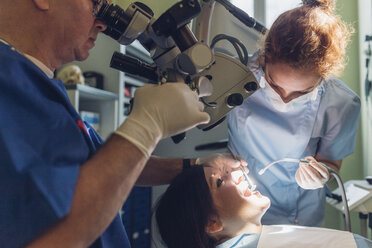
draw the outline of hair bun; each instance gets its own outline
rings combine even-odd
[[[302,0],[304,6],[305,5],[306,5],[310,7],[319,7],[327,11],[333,12],[335,8],[335,4],[334,0]]]

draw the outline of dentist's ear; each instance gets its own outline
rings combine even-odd
[[[50,6],[49,0],[32,0],[32,1],[38,9],[43,10],[41,11],[45,11],[49,9],[49,4]]]
[[[210,218],[206,227],[205,226],[205,230],[208,234],[212,234],[223,230],[223,226],[218,216],[212,216],[214,217],[210,217]]]

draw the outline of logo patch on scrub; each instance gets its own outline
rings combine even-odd
[[[78,119],[77,124],[80,130],[84,131],[85,133],[89,135],[89,133],[86,127],[82,121],[83,120],[79,120]]]

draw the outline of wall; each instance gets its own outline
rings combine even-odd
[[[156,18],[158,17],[170,7],[175,3],[179,1],[173,0],[163,0],[159,1],[149,0],[140,0],[139,2],[146,4],[146,5],[152,9],[154,13],[154,17]],[[130,3],[134,2],[136,1],[122,0],[116,0],[114,2],[124,9],[126,9]]]
[[[340,78],[355,92],[360,96],[359,57],[359,48],[358,25],[358,1],[342,0],[337,0],[336,2],[337,12],[344,21],[353,25],[355,31],[352,36],[351,43],[347,50],[347,56],[348,62],[344,72]],[[341,178],[345,182],[352,179],[356,180],[360,180],[364,178],[363,165],[363,158],[361,134],[361,128],[359,127],[355,148],[355,153],[344,159],[340,173]],[[328,227],[343,230],[344,226],[343,220],[340,212],[327,205],[326,210],[326,220],[325,225]],[[351,219],[352,227],[352,231],[355,233],[360,233],[360,224],[357,213],[351,213],[352,221]],[[330,183],[331,189],[332,189],[338,185],[334,182]]]
[[[365,40],[365,35],[372,35],[372,1],[368,0],[359,0],[359,39],[360,51],[359,50],[360,57],[360,78],[361,86],[362,108],[362,123],[363,133],[362,137],[363,141],[363,151],[365,175],[372,175],[372,155],[371,151],[372,137],[372,102],[371,91],[367,99],[366,95],[365,82],[367,70],[365,66],[366,62],[368,48],[372,43],[370,42],[367,43]],[[369,82],[371,79],[371,63],[369,63]]]

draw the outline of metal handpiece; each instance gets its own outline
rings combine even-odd
[[[248,184],[250,189],[250,191],[254,191],[256,189],[256,185],[253,183],[249,177],[247,171],[246,173],[246,168],[244,166],[240,165],[240,170],[242,171],[243,175],[243,176],[245,180]],[[240,161],[240,159],[233,153],[231,148],[228,145],[227,147],[229,151],[232,155],[235,160]]]
[[[244,178],[247,182],[249,186],[250,190],[250,191],[254,191],[256,189],[256,185],[254,184],[253,183],[246,172],[245,168],[244,166],[240,166],[240,168],[243,174]]]

